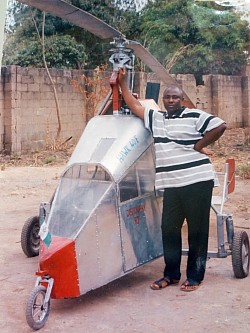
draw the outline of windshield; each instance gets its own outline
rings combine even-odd
[[[54,199],[52,203],[51,209],[48,220],[49,229],[52,235],[64,237],[73,238],[82,227],[105,193],[111,185],[111,177],[102,167],[95,165],[91,165],[75,165],[66,171],[61,180]]]

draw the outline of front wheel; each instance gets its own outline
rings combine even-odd
[[[244,278],[248,276],[249,270],[249,241],[248,234],[244,231],[237,231],[239,232],[235,232],[233,239],[232,248],[232,260],[233,270],[236,278]]]
[[[32,329],[37,330],[38,330],[44,326],[48,318],[50,309],[50,299],[45,305],[44,303],[46,292],[46,288],[43,286],[38,286],[33,289],[33,290],[29,298],[27,303],[26,314],[26,319],[28,324]]]
[[[21,246],[24,253],[27,257],[31,257],[38,256],[39,253],[40,243],[39,229],[40,230],[39,216],[34,216],[26,220],[25,224],[23,226],[21,234]]]

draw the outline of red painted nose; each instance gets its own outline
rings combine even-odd
[[[77,263],[76,258],[75,245],[74,240],[66,238],[58,237],[52,237],[52,241],[48,249],[43,242],[41,242],[40,253],[40,261],[39,265],[41,271],[45,271],[50,277],[54,278],[54,283],[51,295],[52,298],[69,298],[76,297],[80,295],[79,286],[79,281],[77,269]]]

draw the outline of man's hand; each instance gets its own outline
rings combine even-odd
[[[123,98],[124,98],[125,102],[130,110],[132,111],[132,113],[139,117],[139,118],[144,119],[144,108],[140,103],[132,94],[129,89],[127,85],[126,78],[126,69],[122,67],[120,68],[119,68],[117,80],[120,86]]]
[[[194,149],[199,152],[203,153],[210,156],[209,149],[207,153],[207,149],[206,147],[214,142],[219,139],[226,129],[227,127],[225,123],[224,123],[222,124],[216,128],[212,129],[212,130],[205,133],[204,137],[200,140],[194,145]],[[205,153],[204,151],[205,148]]]
[[[126,74],[127,76],[126,69],[124,67],[120,67],[118,71],[118,83],[121,85],[123,85],[124,82],[126,82]]]
[[[214,152],[211,150],[207,148],[202,148],[200,152],[201,153],[202,153],[206,155],[210,156],[214,155]]]

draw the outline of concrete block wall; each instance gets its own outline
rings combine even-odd
[[[243,75],[241,83],[242,81],[242,127],[250,127],[250,75],[248,76],[244,76]]]
[[[243,114],[242,105],[243,101],[242,80],[242,76],[232,76],[214,75],[212,78],[212,107],[215,115],[220,115],[221,118],[226,119],[231,128],[243,126]]]
[[[12,85],[11,80],[11,69],[10,67],[8,71],[7,68],[2,68],[1,71],[1,78],[0,85],[1,83],[0,96],[0,141],[0,148],[2,151],[5,147],[4,146],[4,142],[8,142],[12,141],[11,129],[12,125],[12,97],[13,95],[12,90],[13,88],[15,92],[15,86]]]
[[[27,68],[22,68],[18,66],[7,66],[2,69],[0,85],[0,150],[15,155],[38,151],[48,146],[53,145],[58,126],[55,101],[52,87],[45,69]],[[250,126],[250,77],[247,73],[243,76],[204,75],[203,80],[204,84],[197,86],[193,75],[181,75],[173,76],[181,85],[196,107],[220,117],[225,120],[230,128]],[[59,101],[62,127],[60,141],[63,142],[72,136],[72,143],[76,143],[80,137],[86,124],[86,102],[81,94],[71,85],[71,80],[78,79],[82,73],[76,70],[50,69],[51,75],[55,83]],[[151,73],[135,73],[135,90],[141,99],[145,97],[146,81],[158,82],[157,77]],[[163,110],[162,95],[165,85],[161,84],[158,104]]]
[[[2,142],[2,148],[7,152],[18,155],[32,151],[34,152],[42,149],[46,146],[53,145],[57,133],[58,125],[56,106],[53,89],[45,69],[26,68],[22,68],[18,66],[7,66],[2,73],[1,82],[2,88],[0,98],[3,116],[1,121],[0,132],[3,127]],[[50,73],[55,84],[59,102],[61,123],[60,143],[72,136],[72,141],[77,142],[85,126],[86,116],[84,106],[84,97],[71,86],[71,80],[80,75],[79,71],[73,70],[74,71],[51,69]]]
[[[203,80],[204,84],[196,86],[196,81],[193,75],[177,75],[175,78],[182,87],[196,107],[221,118],[226,121],[229,128],[250,127],[250,76],[235,76],[213,75],[204,75]],[[149,76],[141,75],[141,84],[140,93],[145,95],[145,88],[147,80],[153,82],[157,82],[155,75],[150,74]],[[161,100],[165,85],[161,85],[159,101],[159,105],[162,109],[163,107]]]
[[[211,81],[212,75],[205,75],[207,76],[203,76],[203,80],[204,84],[202,85],[198,85],[196,88],[196,107],[207,112],[211,114],[214,114],[214,112],[212,104],[212,88]]]

